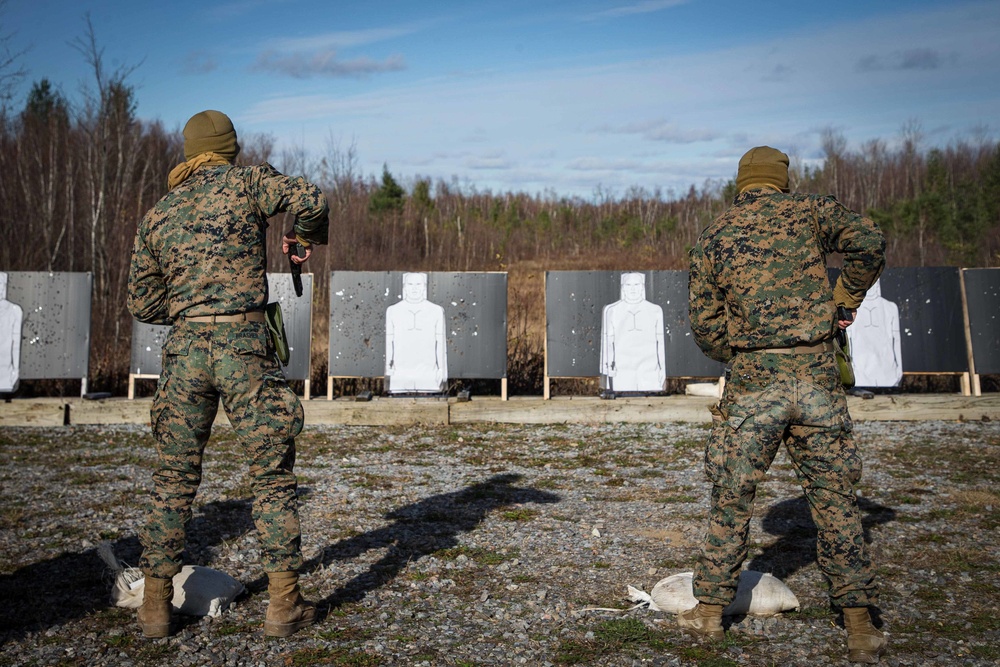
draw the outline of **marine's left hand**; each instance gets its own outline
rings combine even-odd
[[[850,315],[850,319],[845,320],[843,319],[838,320],[837,323],[840,329],[845,329],[853,323],[856,316],[857,311],[856,309],[852,309],[848,311]]]
[[[289,249],[299,242],[293,230],[282,237],[282,254],[289,255]],[[291,261],[301,264],[308,260],[312,251],[311,246],[307,246],[303,245],[304,252],[304,256],[300,257],[294,253],[290,257]]]

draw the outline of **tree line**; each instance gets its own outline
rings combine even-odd
[[[332,270],[505,271],[509,272],[509,380],[511,393],[541,393],[544,322],[543,271],[564,269],[621,270],[686,269],[687,252],[703,228],[733,201],[735,181],[705,183],[679,195],[634,187],[619,195],[599,190],[590,198],[492,191],[417,176],[401,184],[386,165],[380,175],[361,174],[355,147],[332,144],[316,152],[300,148],[277,151],[270,135],[241,136],[240,163],[270,162],[285,173],[305,176],[322,186],[331,204],[330,245],[306,265],[314,275],[313,382],[325,386],[328,342],[327,278]],[[129,68],[108,71],[91,33],[76,46],[93,71],[93,81],[78,102],[70,103],[48,79],[36,80],[22,106],[0,104],[0,271],[84,271],[93,273],[90,388],[122,395],[127,382],[132,321],[124,306],[130,255],[137,221],[166,191],[166,173],[184,158],[181,133],[136,117],[136,91],[128,82]],[[1000,144],[985,135],[927,149],[918,123],[908,122],[894,140],[872,140],[853,150],[835,129],[823,132],[823,163],[812,167],[793,155],[790,177],[793,190],[836,195],[845,205],[873,217],[886,233],[890,266],[958,265],[987,267],[1000,265]],[[274,249],[293,221],[279,217],[269,226],[269,248]],[[287,261],[277,253],[269,258],[269,271],[287,271]]]

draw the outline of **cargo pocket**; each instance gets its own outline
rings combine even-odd
[[[714,426],[706,454],[706,471],[709,478],[715,485],[744,493],[752,489],[764,479],[780,438],[774,439],[776,427],[772,428],[773,415],[768,411],[768,397],[775,391],[771,388],[761,392],[755,392],[741,396],[737,402],[730,403],[722,412],[723,419]]]
[[[267,342],[262,335],[247,335],[234,338],[230,343],[233,351],[241,363],[245,374],[245,380],[248,384],[245,390],[251,401],[260,391],[264,376],[272,372],[271,366],[274,366],[273,372],[280,372],[272,361]]]
[[[168,395],[171,387],[172,380],[179,358],[188,356],[191,343],[191,338],[175,335],[168,335],[162,350],[161,365],[161,371],[156,390],[152,401],[150,419],[151,429],[154,436],[158,435],[165,411],[171,407],[171,401]]]
[[[252,429],[255,435],[273,441],[284,441],[299,434],[304,424],[304,417],[301,402],[288,385],[269,346],[265,335],[241,337],[233,340],[233,348],[244,364],[248,386],[246,391],[247,401],[243,422],[243,429]]]
[[[732,404],[723,407],[721,403],[710,408],[712,415],[713,423],[705,453],[705,468],[708,479],[717,486],[732,487],[731,466],[738,446],[736,434],[748,416],[739,412],[739,406]]]
[[[801,413],[800,422],[804,425],[833,430],[845,430],[849,432],[852,427],[847,407],[846,396],[842,391],[835,392],[814,382],[802,382],[800,386],[800,396],[798,406]]]

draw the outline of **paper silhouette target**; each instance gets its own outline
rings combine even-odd
[[[666,380],[663,312],[661,307],[646,300],[645,275],[641,273],[622,273],[620,299],[604,307],[602,321],[600,371],[607,389],[616,392],[637,392],[662,391]]]
[[[847,327],[857,386],[872,388],[891,388],[900,385],[903,374],[899,316],[899,309],[895,303],[882,297],[880,283],[876,281],[857,310],[854,323]]]
[[[20,353],[22,333],[23,312],[20,306],[7,299],[8,274],[0,271],[0,392],[9,393],[16,391],[19,384],[20,362]]]
[[[385,381],[389,393],[444,392],[448,378],[445,313],[442,307],[427,300],[427,273],[404,273],[402,279],[402,299],[386,309],[386,350]]]

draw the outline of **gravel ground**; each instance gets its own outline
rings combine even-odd
[[[321,621],[286,640],[265,639],[261,626],[267,595],[257,562],[259,547],[249,517],[249,489],[231,429],[218,429],[210,444],[188,548],[188,562],[222,570],[241,580],[249,590],[218,618],[182,617],[177,635],[160,641],[141,638],[132,612],[109,604],[110,583],[95,546],[107,540],[121,559],[134,564],[140,552],[136,537],[155,455],[148,429],[139,427],[0,428],[0,665],[572,665],[846,665],[844,633],[827,604],[826,585],[814,562],[815,533],[787,456],[782,451],[760,491],[748,567],[777,575],[797,594],[802,610],[774,618],[734,618],[725,643],[698,643],[675,629],[673,615],[644,609],[598,612],[587,607],[628,608],[627,584],[649,591],[659,579],[693,567],[705,521],[708,488],[700,465],[706,427],[686,424],[417,427],[308,427],[299,441],[298,467],[307,571],[303,579],[306,594],[320,603]],[[1000,425],[996,422],[863,422],[856,426],[867,468],[859,489],[867,533],[882,585],[882,621],[892,643],[885,665],[996,665],[1000,660],[1000,494]]]

